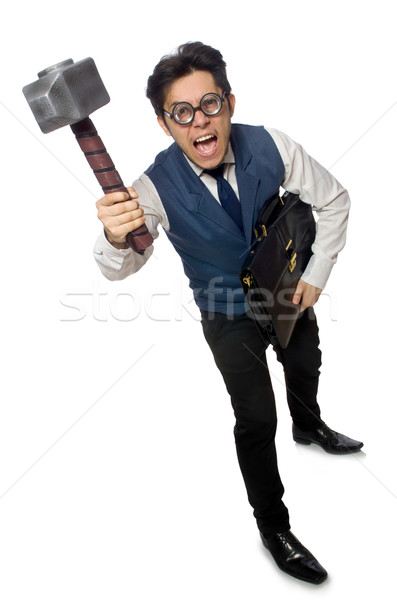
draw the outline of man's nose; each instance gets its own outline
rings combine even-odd
[[[193,125],[198,126],[202,126],[208,123],[209,119],[208,115],[206,115],[202,112],[201,108],[197,108],[195,112],[193,121]]]

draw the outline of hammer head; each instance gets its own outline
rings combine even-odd
[[[72,59],[65,60],[38,73],[38,80],[24,87],[23,92],[36,119],[43,133],[47,133],[67,125],[71,125],[87,117],[94,111],[109,102],[110,98],[102,81],[95,64],[92,58],[87,58],[75,63]]]

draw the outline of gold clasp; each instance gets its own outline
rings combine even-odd
[[[253,282],[251,274],[243,278],[243,283],[247,285],[248,287],[252,287],[251,286]]]
[[[290,260],[289,269],[289,270],[291,274],[296,266],[296,263],[297,253],[295,252],[291,258]]]
[[[264,237],[267,237],[267,232],[266,228],[264,224],[262,224],[261,227],[262,233]],[[255,227],[254,229],[255,237],[258,238],[259,236],[259,232]]]

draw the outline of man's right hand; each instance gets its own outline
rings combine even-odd
[[[132,199],[128,199],[128,195],[123,192],[116,192],[106,195],[98,200],[96,204],[97,210],[97,215],[104,227],[106,236],[109,242],[118,249],[124,249],[129,247],[125,240],[128,233],[137,229],[145,223],[146,218],[136,199],[138,196],[133,187],[127,187],[128,191]]]

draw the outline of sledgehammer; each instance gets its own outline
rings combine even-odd
[[[38,73],[38,80],[24,87],[23,92],[36,119],[43,133],[50,132],[69,124],[85,156],[105,194],[117,191],[128,192],[91,120],[88,115],[109,102],[110,98],[100,76],[92,58],[87,58],[75,63],[71,58],[49,67]],[[127,242],[138,254],[143,254],[145,249],[153,243],[153,239],[146,226],[145,224],[127,235]]]

